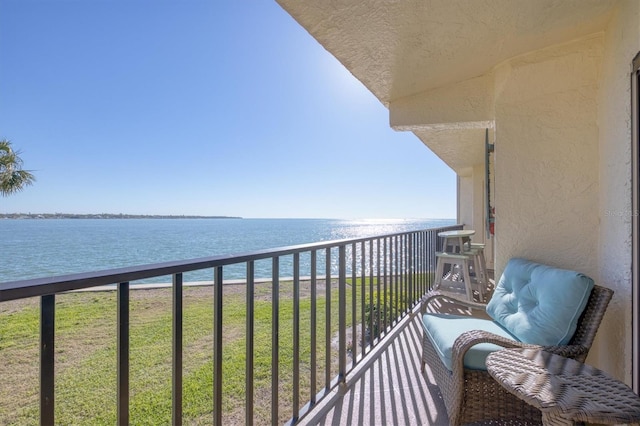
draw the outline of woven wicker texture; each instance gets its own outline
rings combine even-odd
[[[542,421],[541,411],[507,391],[485,371],[465,369],[463,363],[464,355],[469,348],[478,343],[489,342],[508,348],[522,348],[541,349],[584,362],[592,345],[597,330],[613,293],[610,289],[596,285],[592,291],[587,305],[578,323],[577,330],[567,346],[544,347],[524,344],[516,341],[506,339],[487,332],[473,331],[464,333],[455,341],[452,353],[452,363],[453,371],[449,371],[441,361],[427,336],[423,333],[423,353],[422,358],[423,366],[428,363],[443,397],[451,425],[454,426],[477,422],[508,425],[539,425]],[[484,309],[486,305],[460,300],[454,300],[449,296],[436,291],[426,296],[422,306],[423,313],[427,311],[432,303],[438,303],[438,299],[448,299],[457,305],[471,309]]]
[[[609,424],[630,423],[640,422],[640,398],[628,386],[593,367],[568,358],[542,351],[529,349],[509,349],[491,353],[487,359],[488,372],[507,390],[528,403],[538,408],[550,417],[559,417],[567,420]]]

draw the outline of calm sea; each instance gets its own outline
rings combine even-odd
[[[356,238],[445,226],[456,224],[454,219],[410,220],[354,220],[306,219],[31,219],[18,220],[0,220],[0,238],[2,250],[0,261],[0,282],[99,270],[210,256],[237,254],[292,245],[349,238]],[[240,268],[236,271],[225,269],[225,279],[242,278],[244,271]],[[190,275],[189,280],[210,280],[211,271]],[[269,277],[269,273],[265,271],[263,278]]]

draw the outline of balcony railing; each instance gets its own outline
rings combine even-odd
[[[172,365],[171,384],[172,424],[181,425],[183,417],[183,303],[184,273],[206,269],[212,269],[213,338],[212,371],[213,375],[212,424],[223,425],[223,342],[227,334],[238,331],[225,329],[225,269],[242,267],[246,269],[245,310],[245,377],[243,401],[246,424],[263,423],[280,424],[285,421],[294,424],[308,413],[339,384],[344,383],[347,376],[398,323],[415,308],[422,296],[430,289],[436,264],[435,252],[443,245],[437,234],[442,231],[463,228],[459,225],[447,227],[357,239],[325,242],[286,247],[232,256],[220,256],[103,271],[4,283],[0,284],[0,302],[36,297],[40,297],[40,424],[55,424],[56,379],[55,365],[56,294],[112,284],[117,295],[117,424],[128,424],[130,419],[130,295],[135,281],[172,276]],[[270,414],[257,414],[254,405],[256,386],[254,372],[257,368],[256,349],[256,331],[255,306],[258,287],[262,298],[267,297],[271,304],[271,343],[270,376]],[[271,263],[271,277],[266,280],[256,278],[256,264]],[[292,309],[292,321],[286,325],[281,322],[281,302]],[[292,372],[282,370],[280,359],[291,359]],[[282,345],[285,328],[292,341]],[[281,386],[285,374],[291,386]],[[301,373],[307,378],[301,381]]]

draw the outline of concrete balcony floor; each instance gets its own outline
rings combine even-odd
[[[447,426],[449,421],[442,397],[428,365],[421,374],[422,336],[421,316],[419,310],[403,320],[364,361],[348,374],[346,385],[338,388],[307,416],[299,423],[305,425],[376,425],[422,425]],[[465,315],[472,313],[456,304],[444,303],[429,307],[429,311]],[[490,272],[489,292],[494,287],[492,270]],[[474,312],[479,318],[486,318],[485,314]]]
[[[375,352],[347,378],[347,385],[338,389],[306,418],[301,423],[307,425],[435,425],[443,426],[449,423],[446,411],[437,386],[432,379],[428,366],[424,374],[420,373],[421,365],[422,330],[419,313],[406,319],[393,336],[389,336]]]

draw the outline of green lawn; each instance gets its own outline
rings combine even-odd
[[[86,424],[111,425],[116,424],[116,292],[93,292],[65,294],[56,296],[56,423],[68,425]],[[137,425],[171,424],[171,289],[132,290],[130,305],[130,421]],[[0,425],[39,424],[39,299],[0,303]],[[183,296],[184,318],[183,419],[185,424],[212,424],[213,390],[213,287],[185,287]],[[245,332],[246,310],[244,285],[225,286],[223,313],[223,423],[228,424],[244,424],[245,390]],[[254,408],[256,424],[270,424],[271,402],[272,305],[270,284],[257,284],[255,295]],[[279,381],[280,422],[284,422],[292,416],[293,326],[292,283],[283,283],[280,290]],[[303,282],[301,288],[300,315],[300,400],[303,405],[309,399],[310,381],[310,307],[309,284]],[[325,294],[323,285],[318,291],[317,322],[318,392],[324,385],[325,343]],[[338,291],[334,284],[331,295],[332,315],[331,337],[335,338],[338,327]],[[365,288],[365,303],[377,302],[377,281],[371,294],[368,279]],[[347,286],[347,324],[351,323],[351,286]],[[332,345],[332,377],[337,374],[337,346]],[[357,323],[361,322],[361,293],[357,291]],[[381,304],[396,304],[382,293]]]

